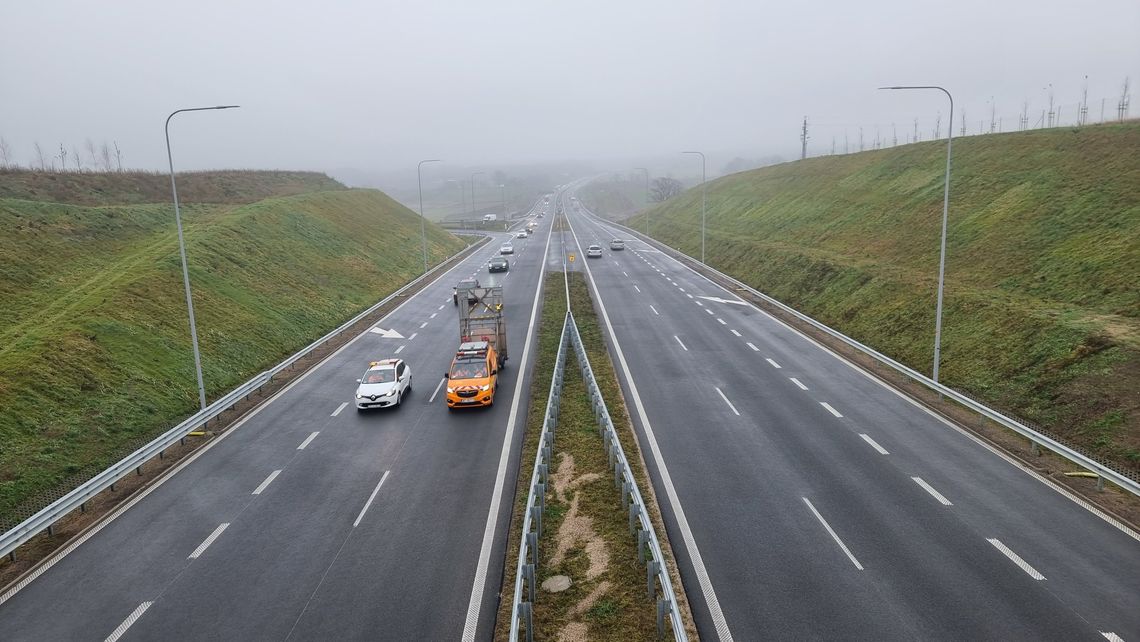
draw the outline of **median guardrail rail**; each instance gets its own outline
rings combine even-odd
[[[793,308],[737,279],[711,267],[690,256],[626,226],[610,221],[603,222],[620,228],[671,256],[678,257],[754,296],[826,334],[860,351],[930,389],[1022,436],[1029,440],[1033,448],[1044,447],[1098,476],[1098,486],[1102,486],[1105,479],[1140,497],[1140,479],[1116,470],[1071,447],[969,397],[932,379],[860,342],[798,311]],[[597,217],[593,212],[587,212],[592,216]]]
[[[439,268],[477,247],[481,241],[458,252],[334,330],[320,338],[271,369],[256,376],[211,404],[82,484],[0,536],[0,556],[13,555],[17,548],[40,532],[47,530],[60,519],[80,507],[92,498],[147,462],[238,402],[270,382],[274,376],[290,367],[332,338],[343,333],[357,323],[427,279]]]
[[[539,557],[538,544],[542,531],[542,519],[545,507],[544,499],[553,462],[553,447],[568,348],[572,348],[577,358],[608,458],[609,466],[613,469],[615,486],[621,491],[623,510],[628,510],[630,533],[638,537],[638,556],[646,565],[647,592],[649,599],[656,601],[658,637],[665,635],[665,617],[669,618],[674,637],[679,642],[687,642],[687,637],[662,551],[647,509],[619,439],[571,313],[567,312],[564,322],[542,429],[528,492],[516,571],[509,640],[518,642],[521,624],[525,624],[526,641],[533,642],[533,606],[536,596],[536,569]]]

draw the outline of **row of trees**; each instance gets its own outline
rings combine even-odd
[[[58,172],[75,171],[122,171],[122,153],[116,141],[104,141],[98,145],[89,137],[83,144],[83,154],[75,144],[69,149],[63,143],[59,144],[58,153],[52,150],[46,150],[37,140],[34,144],[32,160],[26,167],[33,169]],[[0,169],[21,168],[20,164],[15,158],[11,145],[4,138],[0,136]]]

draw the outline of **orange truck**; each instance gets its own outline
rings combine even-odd
[[[501,286],[484,288],[480,287],[468,288],[466,297],[459,296],[460,344],[447,375],[446,399],[449,410],[464,407],[484,407],[493,405],[499,374],[507,359],[507,345],[502,290]]]

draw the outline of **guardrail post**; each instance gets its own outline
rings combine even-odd
[[[630,502],[630,484],[623,479],[621,491],[622,495],[622,501],[623,509],[627,509]]]
[[[632,536],[635,532],[637,517],[641,512],[641,505],[635,502],[631,502],[629,509],[629,519],[630,533]]]
[[[539,553],[538,548],[538,542],[537,533],[531,532],[526,534],[528,546],[532,554],[532,563],[537,569],[538,557]]]
[[[533,603],[536,598],[535,592],[536,588],[535,581],[535,568],[533,564],[526,564],[523,568],[524,579],[527,583],[529,595],[529,602]]]
[[[671,604],[664,598],[662,598],[657,601],[657,619],[656,617],[658,637],[660,639],[664,638],[665,630],[665,615],[671,611]]]
[[[521,605],[524,613],[527,642],[533,642],[533,627],[532,604],[528,602]]]
[[[1098,475],[1097,480],[1097,490],[1099,491],[1103,491],[1104,489],[1104,480],[1103,476]]]
[[[1039,445],[1035,440],[1030,440],[1030,447],[1031,453],[1035,456],[1040,456],[1041,454]]]
[[[647,531],[639,527],[637,532],[638,544],[638,563],[645,561],[645,552],[648,536]]]
[[[49,537],[54,536],[54,525],[48,525],[46,532]]]
[[[647,565],[647,587],[648,597],[651,601],[655,596],[655,588],[654,579],[660,568],[660,563],[656,560],[650,560]]]
[[[530,517],[534,522],[534,532],[540,537],[542,537],[542,506],[530,506]]]
[[[615,489],[620,489],[621,477],[621,466],[619,461],[613,465],[614,471],[614,477]]]

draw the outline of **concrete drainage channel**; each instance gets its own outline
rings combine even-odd
[[[242,417],[381,318],[404,300],[430,284],[436,276],[448,270],[484,245],[489,240],[485,237],[447,259],[380,302],[270,370],[260,375],[216,401],[205,410],[189,418],[109,468],[52,501],[15,527],[0,535],[0,552],[4,557],[0,571],[0,588],[17,583],[69,542],[114,513],[117,507],[176,467],[178,462],[226,430]],[[202,437],[200,441],[188,440],[189,436]]]
[[[573,315],[567,310],[564,320],[535,459],[528,486],[515,573],[509,632],[510,642],[516,642],[522,634],[530,642],[536,635],[535,612],[540,557],[539,543],[543,536],[548,494],[568,485],[565,475],[561,484],[553,480],[555,435],[562,406],[566,374],[565,367],[572,351],[576,359],[605,456],[615,489],[620,492],[622,514],[628,516],[628,538],[636,538],[637,563],[644,567],[644,608],[653,610],[659,639],[671,630],[675,640],[688,640],[686,630],[659,539],[592,368]],[[571,586],[569,577],[557,575],[542,583],[548,592],[559,592]],[[573,468],[573,460],[564,455],[559,473],[563,472],[568,458]],[[544,631],[543,636],[552,636],[554,631]],[[615,503],[612,510],[619,510]]]

